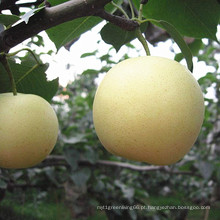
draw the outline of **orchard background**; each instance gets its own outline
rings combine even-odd
[[[219,71],[220,49],[217,33],[220,15],[220,3],[216,0],[186,0],[182,1],[170,0],[128,1],[124,0],[50,0],[46,1],[40,0],[30,1],[0,0],[0,58],[7,57],[14,76],[18,92],[38,94],[51,103],[56,111],[60,126],[59,138],[53,152],[40,164],[32,168],[17,170],[0,169],[0,219],[8,220],[69,219],[159,219],[220,219],[220,78]],[[99,78],[118,62],[127,58],[132,54],[141,54],[135,47],[132,40],[136,38],[135,31],[139,26],[148,43],[156,47],[159,42],[166,42],[172,40],[171,52],[176,60],[183,62],[191,69],[202,61],[212,69],[198,80],[204,94],[206,107],[204,121],[199,138],[189,153],[179,162],[171,166],[154,166],[143,163],[131,161],[110,154],[103,148],[96,135],[92,119],[92,108],[93,100]],[[59,78],[49,81],[45,73],[49,65],[44,60],[45,55],[52,56],[63,47],[68,51],[74,43],[80,44],[80,36],[102,22],[107,23],[98,31],[103,41],[110,46],[108,53],[102,54],[97,50],[87,52],[80,55],[82,60],[92,56],[101,62],[101,68],[95,68],[85,65],[86,70],[75,76],[75,79],[64,88],[59,83]],[[11,84],[4,66],[0,63],[0,93],[11,92]],[[47,47],[42,34],[44,30],[57,49],[42,53],[37,49]],[[28,48],[25,53],[14,53],[13,48],[24,42],[22,48]],[[121,48],[126,48],[125,53],[116,61],[116,52],[120,52]],[[72,65],[77,66],[74,60],[67,66],[67,70]],[[188,208],[171,209],[177,207],[194,207],[195,211]],[[155,208],[141,210],[142,206]],[[176,44],[181,52],[175,53]],[[105,210],[97,207],[113,207]],[[121,208],[112,209],[117,206],[123,206],[128,208]],[[141,14],[141,25],[137,18]],[[211,209],[200,209],[209,205]],[[206,96],[210,90],[212,95]],[[159,206],[163,210],[156,210]]]

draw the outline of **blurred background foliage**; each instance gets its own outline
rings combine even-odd
[[[142,219],[157,220],[174,219],[178,220],[185,219],[191,220],[212,219],[220,219],[220,99],[220,74],[219,69],[220,47],[214,39],[204,40],[192,38],[184,38],[190,48],[196,61],[203,61],[208,66],[212,66],[213,72],[208,72],[198,80],[204,94],[206,107],[204,122],[198,139],[188,154],[179,162],[173,165],[163,167],[150,165],[143,163],[131,161],[110,154],[103,148],[96,135],[92,119],[92,105],[98,81],[116,62],[110,52],[114,47],[109,48],[109,53],[102,55],[96,50],[81,55],[81,60],[91,55],[102,62],[101,69],[88,69],[76,76],[74,81],[70,83],[65,87],[58,85],[58,81],[46,82],[44,76],[40,83],[48,89],[38,95],[48,96],[48,100],[57,92],[51,102],[58,116],[60,127],[59,137],[53,152],[47,159],[40,164],[32,168],[19,170],[0,169],[0,220],[41,220],[100,219]],[[171,38],[166,32],[150,23],[145,33],[149,42],[154,45],[161,41],[165,42]],[[19,61],[20,72],[26,71],[27,66],[21,64],[30,63],[30,54],[11,57],[12,68],[16,69]],[[40,35],[27,42],[28,47],[35,45],[39,47],[44,47],[43,39]],[[46,63],[30,74],[30,80],[36,81],[36,75],[45,72]],[[27,81],[20,86],[26,91],[26,87],[36,88],[35,94],[40,91],[38,82],[33,86]],[[128,42],[125,46],[131,51],[137,52],[133,44]],[[74,40],[65,45],[59,45],[68,48],[76,41],[78,36],[73,36]],[[174,58],[180,62],[184,56],[180,53],[176,53]],[[8,83],[2,69],[0,82]],[[194,208],[194,211],[186,208],[172,209],[172,208],[188,206]],[[124,206],[124,209],[109,209],[115,206]],[[127,52],[117,62],[129,57]],[[49,33],[60,33],[57,27]],[[129,10],[125,0],[123,4],[124,9]],[[4,92],[8,89],[1,86],[0,91]],[[206,95],[211,88],[212,97]],[[55,36],[54,42],[60,40],[59,36]],[[115,11],[116,15],[120,15],[120,11]],[[152,3],[149,8],[155,9]],[[163,210],[157,210],[156,206],[161,208]],[[141,211],[142,206],[147,207]],[[48,51],[48,55],[54,52]],[[208,205],[211,209],[205,209]],[[134,1],[136,6],[138,1]]]

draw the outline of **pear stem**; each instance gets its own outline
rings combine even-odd
[[[136,33],[136,35],[138,39],[141,43],[143,46],[147,56],[150,56],[151,55],[150,52],[147,41],[146,40],[143,36],[141,31],[139,26],[135,31]]]
[[[1,62],[3,65],[5,69],[8,74],[11,84],[12,90],[14,96],[17,95],[16,83],[15,82],[12,71],[11,70],[9,63],[5,55],[1,56]]]

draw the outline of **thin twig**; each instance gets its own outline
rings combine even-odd
[[[123,15],[128,19],[129,19],[129,17],[125,11],[122,9],[124,8],[122,8],[112,1],[112,3],[111,1],[112,5],[122,12]]]
[[[130,9],[131,11],[132,19],[135,18],[134,8],[131,0],[127,1],[129,2]]]
[[[9,57],[14,56],[19,53],[26,50],[27,52],[31,53],[31,54],[35,60],[37,64],[40,64],[38,65],[42,64],[38,59],[35,53],[29,48],[23,48],[19,50],[11,53],[7,53],[6,56]]]

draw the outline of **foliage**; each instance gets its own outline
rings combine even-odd
[[[71,216],[70,214],[70,210],[66,209],[63,201],[59,199],[59,192],[53,192],[53,198],[48,197],[46,192],[35,189],[28,189],[24,195],[22,190],[17,189],[15,194],[11,194],[7,193],[7,200],[3,200],[0,209],[1,216],[0,219],[10,220],[13,219],[23,220],[50,219],[58,220],[60,219],[69,220]],[[57,203],[54,203],[54,200],[57,200]],[[22,197],[22,202],[21,200]]]
[[[143,12],[144,16],[149,19],[162,20],[166,21],[176,27],[183,36],[187,36],[197,38],[209,38],[213,40],[217,40],[216,37],[216,28],[219,22],[219,13],[220,7],[218,2],[214,0],[208,2],[204,0],[200,1],[199,3],[195,0],[188,0],[180,2],[173,0],[169,1],[157,0],[155,1],[151,1],[144,7]],[[136,7],[140,1],[134,0]]]
[[[38,94],[51,102],[58,115],[60,127],[60,134],[55,148],[51,155],[39,166],[23,170],[12,170],[0,169],[0,219],[5,219],[14,213],[18,220],[23,211],[22,220],[26,214],[29,218],[35,213],[33,219],[45,219],[45,215],[55,211],[59,205],[61,213],[67,212],[62,218],[74,218],[115,219],[123,218],[128,219],[179,219],[185,215],[189,219],[202,219],[207,214],[208,210],[198,210],[194,211],[186,209],[173,210],[168,208],[161,210],[141,210],[140,207],[173,206],[191,206],[195,207],[212,206],[209,214],[211,219],[219,219],[220,193],[219,120],[219,95],[220,91],[219,70],[219,58],[220,48],[216,38],[216,34],[220,13],[220,4],[214,0],[208,1],[178,1],[150,0],[143,8],[143,20],[147,19],[155,25],[168,24],[166,29],[180,41],[180,48],[187,46],[187,53],[183,50],[174,57],[180,62],[184,57],[192,61],[192,54],[198,62],[205,62],[207,66],[213,66],[213,71],[200,78],[199,82],[205,97],[206,108],[203,126],[199,137],[191,151],[177,164],[165,168],[146,166],[142,163],[131,161],[112,155],[105,151],[98,139],[95,132],[92,119],[92,107],[94,95],[97,87],[97,80],[100,74],[105,74],[116,62],[111,47],[108,53],[103,55],[96,51],[86,53],[81,55],[81,59],[85,59],[89,56],[93,56],[100,60],[102,64],[101,69],[89,69],[76,76],[75,80],[64,88],[58,85],[58,79],[47,81],[45,72],[48,65],[42,62],[34,68],[37,63],[29,52],[24,55],[14,54],[10,59],[10,64],[19,92]],[[89,16],[76,19],[49,29],[46,32],[58,50],[67,43],[74,40],[103,20],[94,16]],[[135,50],[134,46],[128,42],[134,38],[134,32],[118,29],[116,37],[113,24],[107,23],[100,32],[104,40],[113,45],[117,51],[124,44],[131,50]],[[10,91],[10,83],[6,72],[0,63],[0,93]],[[4,28],[8,28],[22,17],[21,16],[0,14],[0,21]],[[32,37],[26,45],[31,48],[35,45],[39,47],[45,47],[42,37],[38,34],[37,41]],[[132,18],[132,13],[126,1],[114,1]],[[121,17],[122,11],[107,3],[107,11]],[[192,41],[188,44],[181,42],[186,35],[192,37]],[[134,15],[139,9],[139,1],[133,0],[134,6]],[[55,1],[49,0],[49,4],[60,6],[63,1]],[[213,92],[212,98],[207,95],[211,88]],[[114,206],[124,206],[124,209],[113,209]],[[28,6],[30,10],[37,8],[37,5]],[[144,23],[143,33],[149,26]],[[120,44],[115,43],[116,38],[120,39]],[[120,60],[128,58],[126,53]],[[207,42],[202,38],[210,38]],[[39,61],[42,55],[38,54]],[[50,50],[47,55],[52,55]],[[55,219],[51,213],[51,219]]]

